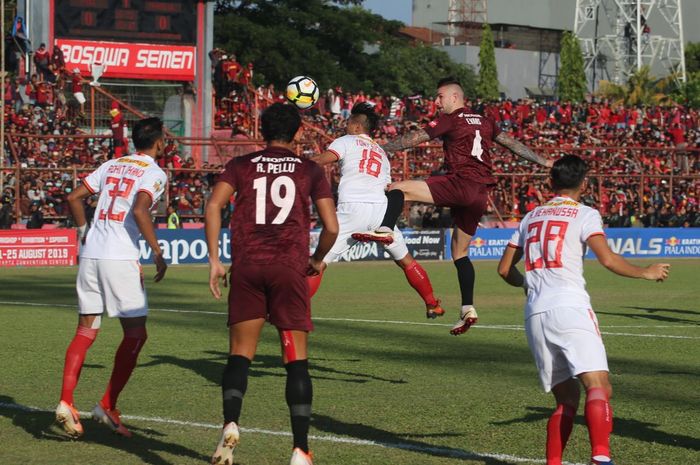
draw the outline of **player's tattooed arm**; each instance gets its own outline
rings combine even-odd
[[[501,133],[496,137],[495,141],[507,148],[512,152],[520,157],[533,162],[549,168],[553,165],[553,160],[535,152],[517,140],[503,133]]]
[[[423,142],[429,141],[432,138],[422,129],[418,129],[405,134],[397,138],[382,145],[382,148],[389,153],[415,146]]]

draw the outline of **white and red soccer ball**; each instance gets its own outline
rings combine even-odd
[[[311,107],[318,101],[320,94],[318,86],[314,80],[307,76],[300,75],[293,78],[288,82],[286,89],[286,98],[299,109],[306,109]]]

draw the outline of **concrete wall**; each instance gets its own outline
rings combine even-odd
[[[494,24],[500,23],[560,30],[573,30],[576,0],[488,0],[487,6],[489,23]],[[436,26],[434,23],[447,21],[449,0],[413,0],[413,6],[412,25],[419,27],[433,27],[440,28],[445,26]],[[700,42],[700,0],[682,0],[683,29],[686,42]],[[649,22],[653,34],[663,34],[667,33],[657,20],[652,16]]]

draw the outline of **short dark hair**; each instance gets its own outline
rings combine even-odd
[[[436,88],[440,88],[444,86],[453,84],[459,86],[461,89],[461,85],[458,79],[452,76],[448,76],[439,80]]]
[[[297,109],[291,105],[279,103],[274,103],[267,108],[261,115],[261,129],[263,137],[265,141],[274,141],[291,142],[298,130],[301,124],[301,117]]]
[[[566,155],[554,163],[550,173],[551,177],[552,187],[554,191],[574,189],[580,187],[584,180],[588,171],[588,167],[585,161],[577,155]]]
[[[132,133],[132,138],[134,146],[137,150],[146,150],[152,148],[157,141],[163,138],[163,123],[161,119],[157,117],[151,117],[139,120],[134,126]]]
[[[351,116],[360,116],[364,114],[365,118],[360,118],[358,119],[361,123],[363,127],[366,131],[368,135],[372,135],[376,130],[378,126],[379,118],[377,114],[376,114],[372,105],[366,102],[361,102],[354,105],[351,111]]]

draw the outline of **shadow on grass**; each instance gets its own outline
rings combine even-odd
[[[336,435],[349,437],[382,445],[387,448],[404,450],[431,456],[469,460],[482,460],[484,465],[507,465],[511,464],[507,456],[500,457],[495,454],[484,454],[463,449],[436,445],[411,439],[409,437],[457,437],[462,435],[454,433],[443,433],[422,435],[395,433],[359,423],[348,423],[317,413],[312,414],[311,425],[318,430]]]
[[[680,323],[694,325],[700,325],[700,321],[686,318],[682,318],[657,314],[659,312],[690,316],[695,315],[700,315],[700,312],[689,310],[662,308],[639,307],[635,306],[628,306],[623,308],[643,311],[647,313],[632,313],[612,312],[600,311],[596,310],[596,314],[618,316],[632,319],[649,320],[656,322],[671,323]]]
[[[211,357],[196,359],[185,359],[167,355],[150,355],[152,360],[140,366],[144,367],[168,364],[192,371],[215,385],[220,384],[223,371],[228,354],[216,351],[206,351]],[[403,384],[407,382],[402,379],[390,379],[359,372],[339,370],[321,365],[311,358],[309,369],[312,379],[336,381],[361,384],[373,381],[385,382],[391,384]],[[257,355],[250,366],[249,377],[262,377],[267,376],[286,377],[286,373],[280,370],[284,367],[280,356]],[[347,360],[339,360],[344,363],[351,362],[355,363],[361,361],[357,359]],[[333,361],[328,358],[322,361]],[[320,372],[329,376],[319,375]]]
[[[632,419],[613,417],[613,434],[617,436],[631,438],[650,443],[656,443],[693,450],[700,450],[700,439],[693,437],[684,435],[667,433],[657,428],[659,424],[644,422]],[[526,407],[527,413],[521,417],[503,421],[493,422],[491,423],[498,426],[522,423],[529,423],[547,420],[551,414],[552,410],[540,407]],[[579,408],[579,412],[574,423],[585,426],[585,420]]]
[[[167,437],[167,435],[149,428],[145,429],[127,425],[133,434],[132,438],[124,438],[113,433],[104,426],[83,418],[82,423],[86,433],[76,442],[91,443],[120,450],[138,457],[140,463],[155,465],[168,465],[173,463],[157,455],[157,452],[166,452],[173,455],[195,459],[207,463],[208,457],[186,447],[159,439]],[[10,396],[0,395],[0,416],[10,419],[14,425],[21,428],[36,439],[66,442],[74,441],[64,435],[58,426],[54,424],[54,413],[20,405]]]

